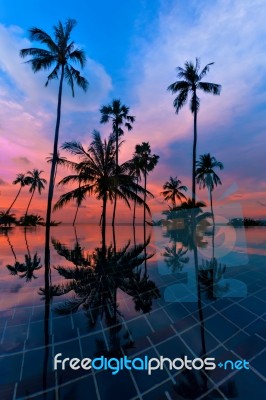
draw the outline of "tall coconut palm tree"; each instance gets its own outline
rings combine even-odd
[[[39,194],[41,194],[42,190],[45,188],[45,184],[47,183],[46,179],[40,177],[40,176],[43,171],[40,171],[36,169],[33,169],[33,171],[28,171],[27,174],[30,174],[25,178],[26,184],[30,186],[29,193],[30,191],[31,195],[25,214],[25,216],[27,216],[29,208],[30,205],[33,198],[34,194],[37,188]]]
[[[128,163],[121,164],[117,170],[115,159],[116,154],[115,145],[115,139],[114,135],[110,135],[108,139],[103,141],[99,132],[93,131],[93,140],[87,151],[84,148],[81,143],[73,141],[64,143],[62,148],[74,155],[80,157],[80,161],[75,169],[76,173],[63,178],[58,184],[63,185],[70,183],[78,183],[78,188],[72,190],[62,195],[59,199],[54,208],[57,209],[62,207],[71,200],[76,200],[80,197],[94,194],[96,198],[102,200],[102,215],[101,219],[103,240],[105,241],[106,219],[106,214],[107,202],[109,199],[112,203],[116,196],[122,200],[130,207],[129,200],[136,200],[138,204],[144,204],[143,200],[136,192],[146,195],[146,191],[139,185],[135,181],[134,177],[129,174],[129,170]],[[149,210],[146,204],[146,208]]]
[[[124,133],[122,126],[124,125],[129,132],[133,129],[132,125],[135,120],[134,116],[129,115],[130,108],[124,105],[122,105],[120,99],[114,99],[111,104],[101,107],[100,112],[102,116],[100,122],[105,124],[111,120],[113,133],[115,135],[116,145],[116,158],[115,160],[116,164],[117,169],[118,167],[119,139]],[[115,221],[116,207],[117,198],[115,195],[113,212],[112,225],[114,226]]]
[[[221,171],[224,167],[222,162],[217,161],[215,157],[210,155],[210,153],[206,153],[208,154],[201,155],[199,161],[196,162],[196,168],[197,166],[196,173],[197,183],[199,184],[199,188],[203,187],[203,188],[207,187],[209,191],[211,210],[213,218],[214,223],[213,204],[212,194],[214,187],[218,185],[223,185],[219,177],[215,172],[214,169],[218,167]]]
[[[139,163],[140,167],[140,168],[143,172],[144,180],[144,204],[145,206],[146,205],[147,191],[147,177],[149,173],[150,172],[154,169],[157,164],[159,159],[159,155],[153,154],[151,154],[151,150],[149,142],[142,142],[142,144],[137,144],[135,147],[135,156]],[[144,227],[146,223],[146,207],[144,206]]]
[[[25,179],[25,174],[20,173],[19,175],[18,173],[16,179],[11,183],[15,184],[13,185],[20,184],[20,187],[18,192],[15,198],[10,206],[6,212],[6,214],[10,214],[9,213],[16,201],[19,196],[20,193],[22,189],[26,184]]]
[[[57,163],[58,145],[61,111],[63,84],[64,79],[71,88],[73,97],[74,97],[74,84],[77,84],[82,90],[86,91],[88,87],[88,81],[80,75],[80,71],[73,67],[72,63],[76,63],[82,68],[84,67],[86,60],[85,54],[83,50],[77,48],[71,38],[72,31],[76,24],[75,19],[67,19],[64,25],[60,20],[53,28],[54,32],[54,39],[47,33],[40,28],[34,27],[29,30],[30,40],[38,42],[45,45],[46,49],[34,47],[20,50],[20,57],[33,57],[26,62],[31,64],[32,69],[34,73],[44,70],[52,69],[47,78],[46,87],[51,80],[60,78],[59,85],[56,122],[54,139],[53,156],[51,167],[49,185],[46,219],[46,226],[45,249],[46,259],[49,259],[50,227],[53,195],[54,189],[56,167]],[[49,261],[47,260],[47,266]]]
[[[186,104],[189,94],[191,95],[190,102],[190,109],[194,117],[194,131],[193,146],[192,169],[192,200],[195,204],[196,194],[196,159],[197,137],[197,117],[200,105],[200,99],[198,96],[198,91],[202,91],[206,93],[210,93],[214,95],[219,95],[221,91],[221,85],[208,82],[203,82],[202,80],[209,71],[210,66],[214,64],[213,62],[208,64],[200,71],[200,62],[197,57],[194,65],[192,61],[186,61],[184,68],[180,67],[177,67],[177,76],[179,80],[175,82],[168,87],[168,90],[177,96],[174,100],[173,104],[177,115],[181,108]]]
[[[170,177],[169,181],[166,182],[163,187],[164,191],[162,192],[161,193],[166,201],[170,200],[174,209],[176,206],[176,199],[178,199],[182,203],[182,199],[186,200],[186,196],[181,192],[183,191],[187,191],[187,188],[184,184],[183,186],[181,180],[177,179],[177,177],[173,178],[174,177]]]

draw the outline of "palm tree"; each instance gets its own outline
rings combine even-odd
[[[63,84],[64,78],[71,88],[73,97],[74,97],[74,82],[82,89],[86,91],[88,87],[88,81],[80,75],[80,71],[73,67],[72,63],[78,63],[82,69],[86,61],[86,57],[84,51],[76,47],[74,42],[70,38],[71,33],[76,24],[75,19],[67,19],[64,25],[60,20],[54,28],[54,39],[47,33],[40,28],[34,27],[29,30],[30,40],[40,42],[47,47],[46,49],[40,48],[29,48],[20,50],[20,56],[23,58],[30,56],[32,58],[26,62],[30,63],[34,73],[52,68],[45,85],[47,86],[51,80],[60,78],[58,95],[57,114],[54,139],[53,156],[50,174],[46,219],[45,253],[46,263],[48,266],[49,260],[50,226],[53,196],[55,180],[55,174],[57,162],[59,132],[61,113],[61,107]]]
[[[191,94],[190,105],[190,109],[194,117],[194,133],[193,146],[192,169],[192,200],[195,205],[196,193],[196,159],[197,137],[197,116],[200,105],[200,100],[197,94],[198,90],[215,95],[219,95],[221,91],[221,85],[207,82],[202,82],[202,80],[209,71],[210,65],[214,64],[213,62],[208,64],[200,71],[200,63],[197,57],[194,65],[192,61],[185,61],[185,68],[177,67],[177,77],[180,79],[169,86],[168,90],[174,94],[178,94],[173,103],[177,115],[180,110],[186,103],[189,94]]]
[[[155,154],[151,154],[151,150],[149,142],[142,142],[142,144],[137,144],[135,147],[135,159],[138,160],[139,165],[141,170],[143,171],[144,179],[144,204],[145,206],[146,205],[147,183],[147,175],[154,169],[158,162],[159,158],[159,156]],[[146,207],[144,206],[144,227],[146,223]]]
[[[122,105],[120,99],[114,99],[111,104],[101,107],[100,112],[102,114],[100,122],[105,123],[112,121],[112,127],[114,136],[115,134],[116,146],[116,166],[118,169],[118,161],[119,143],[119,139],[124,133],[122,128],[123,124],[130,132],[133,129],[132,124],[135,120],[135,117],[129,115],[129,107]],[[115,195],[114,204],[114,208],[113,212],[112,225],[114,226],[116,210],[117,197]]]
[[[30,174],[25,178],[26,184],[30,186],[29,192],[32,193],[26,210],[25,216],[26,218],[28,213],[29,207],[30,205],[36,189],[37,189],[39,194],[41,194],[42,190],[45,188],[45,184],[48,182],[45,179],[40,177],[40,176],[43,171],[40,171],[36,169],[33,169],[33,171],[28,171],[27,174]]]
[[[77,182],[79,186],[75,189],[62,195],[54,206],[54,210],[62,207],[71,200],[75,200],[81,197],[85,198],[88,195],[95,194],[96,198],[103,201],[101,220],[103,241],[105,241],[106,217],[106,206],[109,199],[112,203],[116,196],[122,200],[130,207],[129,200],[136,200],[138,204],[144,204],[143,200],[136,192],[146,195],[146,191],[141,186],[136,183],[134,178],[129,173],[129,167],[128,163],[123,163],[117,168],[115,160],[116,151],[115,150],[115,139],[114,135],[110,135],[108,139],[103,141],[99,132],[93,131],[93,140],[87,151],[84,148],[81,143],[73,141],[64,143],[62,148],[74,155],[79,156],[81,160],[77,165],[75,169],[76,173],[65,177],[58,183],[61,185]],[[150,196],[152,194],[147,192]]]
[[[15,214],[10,214],[3,211],[1,211],[0,214],[0,226],[3,225],[5,227],[10,227],[11,225],[17,223]]]
[[[203,188],[207,187],[209,190],[211,210],[213,218],[213,224],[214,222],[213,206],[212,191],[214,190],[214,186],[223,185],[219,177],[215,172],[214,169],[218,167],[221,171],[224,167],[222,163],[216,160],[216,158],[209,153],[200,156],[200,160],[195,163],[197,167],[196,172],[197,183],[199,184],[199,188],[203,187]]]
[[[166,182],[163,187],[164,191],[162,192],[161,193],[166,201],[170,200],[172,203],[173,207],[176,207],[176,199],[178,199],[181,203],[183,198],[186,200],[186,196],[181,192],[183,191],[187,191],[187,187],[183,185],[180,184],[182,184],[181,180],[178,180],[177,177],[173,178],[174,177],[170,177],[169,181]]]
[[[18,173],[16,179],[11,183],[15,184],[13,185],[20,184],[20,187],[18,192],[14,200],[6,212],[6,214],[10,214],[9,213],[16,201],[22,189],[26,184],[25,179],[25,174],[20,173],[19,175]]]

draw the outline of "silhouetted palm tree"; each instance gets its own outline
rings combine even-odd
[[[124,125],[129,131],[133,129],[132,124],[135,120],[135,117],[129,115],[129,107],[122,105],[120,99],[114,99],[111,104],[101,107],[100,112],[102,114],[100,122],[105,123],[112,121],[112,127],[114,136],[115,134],[116,148],[116,167],[118,168],[119,139],[124,133],[122,126]],[[116,208],[117,196],[115,194],[114,205],[113,215],[112,222],[113,227],[115,220]]]
[[[4,227],[10,227],[11,225],[16,223],[16,218],[15,214],[10,214],[3,211],[1,212],[0,213],[0,225],[4,225]]]
[[[221,85],[207,82],[202,82],[202,80],[208,72],[210,66],[215,63],[208,63],[200,72],[200,63],[198,58],[196,58],[196,62],[186,61],[184,68],[180,67],[177,67],[177,76],[179,80],[175,82],[168,87],[168,90],[175,94],[178,94],[173,103],[176,113],[178,114],[181,108],[186,104],[189,94],[191,94],[190,103],[190,109],[194,116],[194,133],[193,146],[192,169],[192,200],[195,204],[196,194],[196,159],[197,137],[197,116],[200,105],[200,100],[197,94],[199,90],[208,93],[215,95],[219,95],[221,91]]]
[[[143,171],[144,181],[144,227],[146,223],[146,209],[145,204],[146,206],[147,182],[147,177],[149,173],[149,172],[154,171],[153,170],[157,164],[159,159],[159,156],[155,154],[151,154],[151,150],[149,142],[142,142],[142,144],[137,144],[135,147],[135,159],[139,161],[138,162],[140,166],[141,171]]]
[[[20,187],[18,192],[14,200],[6,212],[6,214],[10,214],[9,213],[16,201],[22,189],[26,184],[25,179],[25,174],[17,174],[17,175],[16,179],[11,183],[15,184],[13,185],[20,184]]]
[[[170,177],[169,181],[166,182],[163,187],[164,191],[162,192],[161,193],[166,201],[170,200],[172,203],[173,207],[176,207],[176,199],[178,199],[181,203],[183,198],[186,200],[186,196],[181,192],[183,191],[187,191],[187,187],[183,185],[180,184],[182,184],[181,180],[178,180],[177,177],[173,178],[174,177]]]
[[[48,266],[49,260],[50,228],[52,204],[55,180],[55,174],[57,162],[59,132],[61,112],[61,107],[63,84],[64,78],[71,88],[73,97],[74,97],[74,82],[81,88],[86,91],[88,87],[88,81],[80,75],[80,71],[73,67],[72,63],[79,64],[83,69],[86,59],[84,51],[77,48],[71,38],[71,33],[76,24],[75,19],[67,19],[64,25],[60,20],[53,28],[54,32],[54,39],[47,33],[40,28],[34,27],[29,30],[30,40],[39,42],[47,47],[46,49],[38,48],[29,48],[20,50],[20,56],[23,58],[30,56],[32,58],[26,62],[30,63],[34,73],[52,68],[52,70],[48,76],[46,83],[46,87],[50,81],[54,79],[60,79],[59,86],[56,125],[55,130],[53,152],[53,157],[50,174],[46,220],[45,255],[46,263]]]
[[[24,226],[35,226],[40,225],[44,226],[45,224],[43,217],[42,217],[39,215],[32,214],[28,214],[23,216],[19,219],[18,224]]]
[[[217,185],[223,185],[219,177],[215,172],[214,169],[218,167],[221,171],[224,167],[222,163],[216,160],[216,158],[212,156],[208,153],[200,156],[200,160],[195,163],[197,167],[196,172],[197,183],[199,183],[199,188],[203,187],[203,188],[207,187],[209,191],[210,199],[211,210],[213,217],[213,221],[214,223],[213,205],[212,192]]]
[[[33,171],[28,171],[27,174],[28,174],[25,179],[27,185],[30,186],[29,192],[32,193],[25,213],[25,216],[27,216],[29,208],[30,205],[33,197],[36,190],[37,189],[39,194],[41,194],[42,190],[45,188],[45,184],[48,182],[43,178],[40,177],[40,176],[43,171],[40,171],[36,169],[33,169]]]
[[[117,170],[115,159],[115,139],[114,135],[109,136],[108,140],[102,141],[99,131],[93,131],[93,140],[87,152],[79,142],[67,142],[63,144],[62,148],[74,155],[79,156],[81,160],[77,165],[75,169],[76,173],[68,176],[62,179],[59,184],[64,185],[70,182],[77,182],[79,187],[68,192],[60,197],[54,208],[59,209],[71,200],[75,200],[79,197],[93,194],[103,202],[102,217],[101,216],[103,238],[105,241],[106,217],[107,200],[113,201],[116,196],[122,200],[130,207],[129,200],[136,200],[138,204],[144,204],[143,198],[136,194],[136,190],[140,193],[145,195],[146,193],[142,187],[135,182],[134,178],[129,173],[129,168],[128,163],[121,164]]]

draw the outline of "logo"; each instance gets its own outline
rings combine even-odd
[[[88,358],[78,359],[80,358],[62,358],[62,353],[57,353],[54,358],[54,370],[60,369],[65,370],[67,366],[73,370],[80,370],[78,369],[88,370],[92,369],[97,370],[111,370],[113,375],[117,374],[122,370],[136,370],[147,371],[148,375],[151,375],[154,370],[162,370],[166,368],[169,370],[180,370],[184,369],[191,370],[213,370],[217,368],[217,366],[226,370],[241,369],[249,369],[249,363],[245,360],[238,360],[234,361],[230,360],[226,360],[224,363],[220,362],[216,365],[215,358],[198,358],[190,359],[186,356],[179,358],[172,359],[161,356],[158,358],[150,358],[146,356],[143,358],[137,357],[130,359],[126,356],[119,358],[111,358],[109,359],[103,356],[92,359]]]

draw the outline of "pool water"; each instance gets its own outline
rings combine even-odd
[[[181,230],[168,230],[164,227],[148,227],[144,235],[143,227],[117,226],[114,239],[111,227],[107,229],[107,249],[102,249],[99,226],[80,225],[74,230],[72,226],[62,225],[51,229],[51,269],[47,272],[44,266],[44,228],[14,228],[1,231],[0,242],[1,317],[0,321],[1,371],[0,399],[64,399],[68,400],[97,399],[109,400],[116,399],[236,399],[245,400],[266,398],[265,358],[266,351],[266,227],[238,229],[227,226],[217,226],[214,233],[206,231],[196,235],[196,246],[191,245],[191,239]],[[73,370],[67,365],[65,370],[53,370],[54,355],[62,352],[62,358],[128,357],[128,359],[163,356],[169,358],[215,358],[216,365],[231,360],[227,369],[218,367],[212,370],[162,368],[148,375],[147,371],[122,369],[115,376],[111,370]],[[237,360],[247,360],[250,369],[231,368]]]

